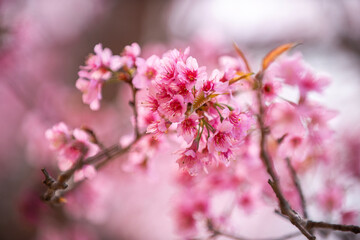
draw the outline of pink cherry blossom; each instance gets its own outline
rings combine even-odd
[[[202,192],[197,192],[188,190],[181,195],[181,199],[179,199],[176,205],[175,212],[175,218],[178,232],[185,237],[191,236],[195,234],[197,230],[196,219],[201,215],[204,219],[209,216],[209,210],[210,206],[209,202],[209,198],[207,194]]]
[[[189,148],[180,154],[180,158],[178,158],[176,162],[178,163],[180,169],[181,169],[188,172],[189,174],[193,176],[197,174],[202,170],[202,166],[199,153],[196,150]]]
[[[102,88],[103,82],[101,81],[91,79],[90,81],[80,78],[79,78],[76,83],[76,88],[78,89],[83,93],[82,98],[84,103],[89,104],[91,109],[94,110],[98,110],[100,107],[100,101],[102,98],[101,90]]]
[[[130,45],[125,46],[125,47],[121,55],[122,57],[121,61],[123,65],[128,66],[126,67],[131,68],[135,65],[137,57],[140,55],[141,51],[140,47],[137,43],[133,43]]]
[[[177,62],[177,60],[172,58],[168,58],[166,57],[162,59],[161,60],[159,70],[159,72],[156,79],[158,82],[159,83],[168,83],[172,81],[174,81],[177,76],[176,66]]]
[[[151,133],[155,139],[157,139],[165,133],[170,125],[172,124],[163,119],[161,119],[156,121],[155,121],[149,125],[147,129],[147,133]]]
[[[168,91],[173,95],[180,95],[184,98],[184,102],[188,103],[194,101],[194,96],[191,91],[192,90],[188,88],[187,84],[183,82],[178,81],[176,82],[172,82],[169,84],[169,88]]]
[[[192,205],[191,205],[187,203],[180,203],[177,207],[175,211],[175,218],[177,230],[181,235],[187,236],[191,236],[195,234],[196,232],[196,220],[194,216],[194,211]]]
[[[171,100],[160,105],[160,107],[159,111],[164,115],[164,117],[168,119],[172,122],[178,122],[182,121],[185,117],[184,118],[184,114],[186,111],[186,107],[184,102],[184,98],[180,95],[175,95]]]
[[[283,79],[286,83],[290,85],[294,85],[294,86],[298,84],[302,76],[305,72],[306,71],[306,67],[304,62],[302,58],[302,54],[298,53],[297,53],[290,56],[285,56],[278,61],[277,69],[277,77]]]
[[[252,213],[254,210],[254,202],[255,200],[253,195],[249,191],[241,194],[238,199],[238,203],[243,210],[248,214]]]
[[[300,95],[303,98],[305,98],[308,92],[311,91],[322,92],[323,88],[328,85],[330,81],[328,77],[324,75],[314,73],[314,71],[309,65],[304,62],[300,53],[297,53],[289,57],[287,56],[283,58],[278,62],[277,69],[277,76],[284,79],[285,83],[299,87]]]
[[[344,191],[341,187],[336,185],[332,183],[328,183],[326,187],[318,194],[318,199],[317,199],[320,206],[325,212],[330,213],[336,210],[340,210],[343,205],[344,199]]]
[[[71,134],[66,124],[62,122],[60,122],[52,127],[52,128],[47,130],[45,133],[45,135],[50,144],[50,146],[53,150],[57,150],[57,151],[61,149],[70,141],[71,135]]]
[[[311,70],[309,66],[307,70],[302,76],[299,85],[300,95],[305,97],[308,92],[313,91],[321,93],[325,87],[329,84],[330,81],[328,77],[324,75],[315,74],[312,69]]]
[[[353,210],[354,211],[349,210],[351,211],[342,211],[341,214],[341,222],[342,224],[351,225],[357,224],[357,219],[359,215],[359,213],[358,212]]]
[[[298,108],[291,104],[287,102],[278,102],[271,104],[268,110],[266,117],[267,117],[266,122],[268,126],[272,126],[271,133],[276,138],[281,138],[284,134],[291,133],[299,135],[302,135],[305,130],[305,128],[301,120],[301,116]]]
[[[230,147],[231,147],[232,143],[231,130],[232,132],[233,127],[231,123],[227,121],[223,121],[218,127],[216,133],[209,138],[209,148],[210,152],[215,151],[227,153]]]
[[[179,73],[179,80],[188,84],[190,89],[192,87],[196,84],[197,81],[203,81],[205,80],[207,76],[205,67],[198,67],[198,64],[196,59],[192,57],[188,57],[185,63],[181,61],[180,60],[177,64],[177,69]]]
[[[91,142],[91,138],[88,133],[80,129],[76,129],[72,131],[68,130],[65,124],[59,123],[51,129],[46,132],[48,139],[53,146],[55,146],[54,150],[56,150],[59,155],[59,159],[58,163],[60,169],[64,171],[70,168],[78,161],[81,156],[85,157],[84,158],[93,156],[99,152],[100,148],[95,144]],[[87,171],[90,175],[89,171]]]
[[[177,130],[178,136],[181,136],[187,143],[191,143],[194,139],[196,135],[197,131],[198,121],[199,117],[195,114],[192,114],[184,120],[179,124],[178,123]]]
[[[249,112],[245,113],[244,112],[240,112],[240,109],[236,109],[230,112],[228,108],[226,108],[222,111],[223,117],[224,117],[233,125],[233,129],[232,133],[236,139],[240,140],[246,136],[251,127],[255,124],[255,120],[252,118],[250,113]]]
[[[132,81],[135,87],[139,89],[142,89],[149,86],[150,82],[155,79],[159,70],[159,68],[160,60],[158,56],[154,55],[152,55],[152,56],[145,60],[141,58],[137,58],[136,63],[137,68],[137,72]]]
[[[266,101],[272,101],[280,92],[282,87],[281,82],[275,79],[269,77],[265,77],[264,79],[263,86],[263,91],[264,97]]]

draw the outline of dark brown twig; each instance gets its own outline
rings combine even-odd
[[[360,227],[358,226],[353,225],[349,225],[333,224],[324,222],[320,222],[310,221],[311,220],[307,221],[306,227],[309,229],[318,228],[324,229],[328,229],[342,231],[351,232],[356,234],[360,233]]]
[[[285,158],[285,159],[287,163],[288,168],[290,171],[292,177],[293,183],[295,186],[299,195],[299,196],[301,203],[303,215],[303,217],[307,219],[308,217],[306,206],[306,202],[302,189],[299,179],[295,170],[292,165],[289,157]]]
[[[128,82],[131,88],[132,92],[132,99],[129,103],[133,110],[134,118],[134,124],[135,136],[138,137],[140,136],[140,131],[138,125],[138,113],[136,105],[137,103],[136,97],[138,89],[135,87],[131,81]]]

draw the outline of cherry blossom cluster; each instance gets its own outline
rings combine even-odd
[[[134,78],[134,83],[138,88],[147,87],[147,95],[143,102],[144,107],[148,110],[144,117],[152,120],[147,128],[147,132],[153,134],[155,138],[159,138],[162,134],[176,130],[178,136],[188,146],[179,152],[180,156],[177,161],[181,169],[187,170],[191,175],[195,175],[203,168],[206,172],[206,167],[221,162],[228,164],[236,150],[253,124],[253,118],[252,113],[239,107],[234,103],[230,106],[232,92],[229,82],[237,76],[237,69],[215,69],[208,77],[205,67],[199,67],[196,59],[190,56],[187,48],[183,53],[175,49],[165,53],[161,59],[156,56],[151,56],[147,61],[138,61],[144,63],[138,67],[142,69]],[[147,80],[142,76],[148,76]]]
[[[98,109],[101,96],[101,88],[104,83],[114,76],[121,80],[125,79],[131,82],[136,89],[146,91],[139,100],[141,107],[139,118],[140,126],[147,128],[147,133],[151,133],[155,139],[159,139],[165,132],[176,130],[178,135],[189,146],[180,152],[180,156],[177,162],[181,168],[194,175],[204,168],[206,172],[206,166],[221,162],[228,164],[242,140],[254,123],[253,114],[247,109],[241,109],[236,103],[232,95],[236,88],[235,83],[245,75],[244,65],[240,60],[224,56],[221,70],[216,69],[208,76],[205,67],[199,67],[197,60],[189,55],[190,51],[188,47],[184,52],[174,49],[167,52],[161,57],[153,55],[146,59],[139,57],[140,49],[136,42],[130,46],[126,46],[121,56],[112,55],[110,49],[104,48],[99,44],[94,47],[95,55],[91,55],[86,62],[86,66],[82,67],[76,85],[83,93],[83,99],[84,103],[90,104],[90,108],[94,110]]]
[[[81,68],[78,74],[79,74],[79,78],[76,83],[76,87],[83,93],[83,102],[90,105],[91,110],[98,110],[100,107],[100,101],[102,97],[101,90],[103,84],[111,78],[114,72],[118,71],[121,67],[125,66],[132,67],[136,58],[140,54],[140,49],[138,45],[134,44],[125,48],[123,57],[117,56],[112,54],[111,50],[107,48],[103,49],[102,44],[97,44],[94,49],[95,55],[91,55],[87,58],[86,65],[79,68]]]

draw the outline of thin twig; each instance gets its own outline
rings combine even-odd
[[[306,206],[306,202],[299,179],[295,170],[291,163],[290,158],[288,157],[284,158],[286,159],[287,165],[290,171],[292,177],[293,183],[295,186],[299,195],[299,196],[301,203],[303,215],[304,218],[308,218],[308,216]]]
[[[136,97],[138,90],[133,84],[132,81],[130,81],[128,82],[131,88],[132,92],[132,99],[129,103],[133,110],[134,118],[134,124],[135,136],[138,137],[139,137],[140,133],[138,123],[138,119],[137,102]]]

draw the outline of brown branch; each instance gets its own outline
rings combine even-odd
[[[133,85],[132,81],[130,81],[128,82],[131,88],[132,92],[132,99],[133,100],[129,101],[129,105],[132,107],[134,116],[134,128],[136,137],[138,137],[140,135],[140,131],[138,125],[138,113],[136,105],[137,103],[136,96],[138,89]]]
[[[68,187],[67,182],[72,176],[75,172],[76,170],[81,168],[83,164],[82,163],[82,156],[73,167],[68,170],[63,172],[58,176],[56,180],[51,176],[50,175],[45,168],[41,169],[46,179],[42,182],[48,187],[46,191],[42,196],[43,200],[48,201],[59,200],[55,198],[55,196],[57,191],[66,189]]]
[[[358,226],[353,225],[349,225],[333,224],[324,222],[320,222],[310,221],[311,220],[307,221],[306,227],[309,229],[318,228],[324,229],[339,230],[337,231],[351,232],[356,234],[360,233],[360,227]]]
[[[292,177],[293,183],[295,186],[299,195],[299,196],[301,203],[303,215],[304,218],[308,218],[308,216],[306,208],[306,202],[299,179],[295,170],[291,163],[290,159],[288,156],[286,159],[285,157],[287,164],[288,168],[290,171]]]

